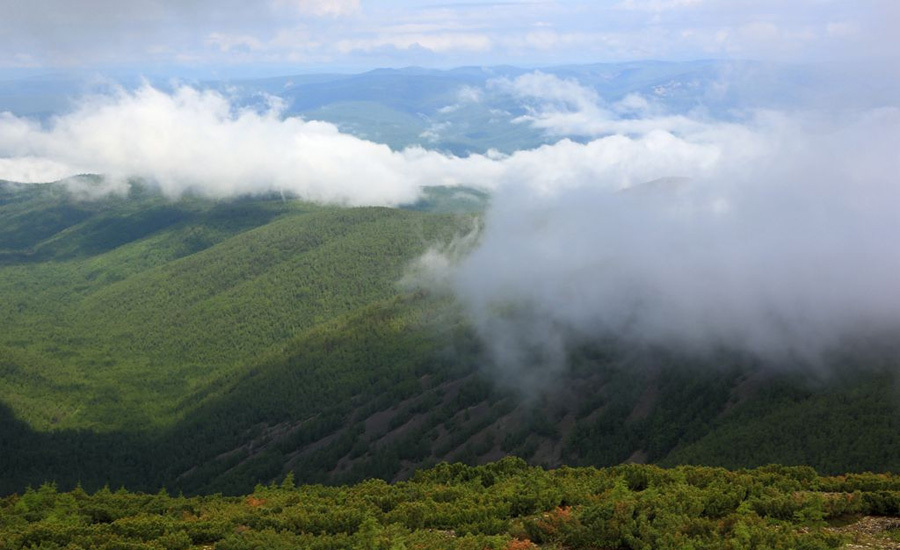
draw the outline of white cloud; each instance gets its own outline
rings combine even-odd
[[[458,158],[416,148],[395,152],[385,146],[343,134],[333,124],[282,117],[277,99],[261,112],[233,107],[223,95],[183,87],[170,94],[146,86],[136,91],[85,99],[75,111],[42,124],[6,113],[0,116],[0,178],[43,182],[78,173],[101,173],[120,179],[137,176],[155,179],[164,191],[175,196],[189,189],[216,197],[284,189],[311,200],[352,204],[397,204],[415,199],[422,186],[463,184],[490,189],[513,182],[549,194],[587,178],[621,188],[634,180],[665,176],[672,172],[693,175],[715,160],[717,148],[708,144],[691,144],[663,131],[650,132],[640,139],[615,136],[583,144],[566,141],[506,156],[491,154]],[[432,133],[446,129],[446,124],[432,128]]]
[[[419,48],[438,53],[444,53],[456,51],[473,52],[482,52],[491,49],[492,41],[488,35],[477,33],[442,32],[440,33],[422,33],[388,34],[365,38],[342,40],[336,44],[336,49],[340,52],[346,54],[359,51],[367,52],[388,47],[404,50]]]
[[[472,86],[462,86],[457,93],[458,100],[461,102],[476,103],[480,103],[483,99],[483,90],[480,88]]]
[[[341,17],[356,14],[361,11],[360,0],[274,0],[273,4],[279,7],[288,6],[294,9],[301,14],[307,14],[322,17]]]
[[[54,119],[45,126],[7,114],[0,115],[0,178],[43,182],[78,173],[101,173],[117,178],[139,176],[155,179],[164,191],[175,196],[189,189],[215,196],[221,196],[281,189],[296,192],[307,199],[350,204],[396,204],[414,199],[425,183],[453,183],[452,176],[439,168],[450,161],[438,153],[412,149],[397,154],[387,147],[343,134],[332,124],[283,118],[275,107],[260,113],[248,110],[235,110],[222,95],[182,87],[171,95],[146,86],[132,93],[122,91],[112,97],[98,97],[87,100],[75,112]]]
[[[521,380],[548,374],[542,369],[563,366],[568,346],[608,337],[629,344],[673,347],[694,352],[727,348],[752,353],[778,364],[811,363],[857,338],[900,332],[900,253],[900,221],[895,210],[900,201],[900,159],[893,149],[900,138],[900,109],[869,111],[851,120],[810,120],[767,113],[745,127],[717,126],[704,135],[704,144],[658,132],[630,140],[615,135],[584,146],[597,148],[590,159],[603,165],[593,174],[567,172],[568,167],[585,167],[572,158],[555,164],[546,154],[547,169],[535,177],[548,180],[553,192],[504,185],[494,196],[479,248],[464,262],[457,279],[458,290],[495,360]],[[655,178],[662,174],[690,179]],[[567,183],[551,181],[555,173]]]
[[[216,47],[222,52],[228,52],[237,49],[258,50],[264,46],[259,40],[254,37],[246,35],[233,35],[215,32],[207,36],[206,43]]]
[[[499,79],[490,82],[494,87],[506,89],[518,96],[524,98],[537,98],[545,105],[558,105],[562,108],[577,110],[587,110],[595,107],[599,101],[599,97],[595,91],[582,85],[577,80],[561,79],[553,75],[537,71],[518,76],[515,80]]]
[[[664,130],[670,132],[700,132],[707,126],[686,116],[656,114],[650,103],[643,97],[630,95],[608,108],[594,90],[583,86],[575,80],[568,80],[540,72],[532,72],[513,79],[497,79],[488,83],[492,88],[506,92],[526,102],[527,113],[513,121],[527,123],[552,135],[563,136],[596,136],[614,134],[645,134],[654,130]],[[644,116],[629,118],[619,116],[630,112]]]
[[[652,12],[661,12],[686,8],[693,8],[702,5],[705,0],[625,0],[616,6],[620,9]]]
[[[801,118],[762,112],[748,124],[680,123],[678,134],[660,127],[661,117],[620,121],[614,115],[616,109],[637,113],[649,108],[639,97],[627,98],[612,110],[601,109],[597,96],[575,83],[535,74],[499,85],[521,90],[537,105],[563,106],[599,122],[580,121],[581,127],[610,129],[627,122],[628,135],[609,135],[581,144],[569,140],[507,155],[494,153],[459,158],[417,148],[399,151],[344,134],[331,124],[283,118],[276,105],[260,112],[236,108],[222,95],[182,87],[170,95],[149,87],[86,100],[75,111],[43,124],[0,113],[0,179],[41,181],[84,172],[106,173],[115,181],[135,175],[152,179],[173,196],[188,190],[215,196],[286,190],[310,200],[358,205],[391,205],[415,200],[423,186],[464,184],[496,190],[479,247],[461,266],[456,287],[499,362],[521,363],[534,354],[551,363],[569,343],[606,334],[632,342],[702,348],[726,346],[777,358],[813,357],[861,330],[893,330],[900,327],[900,257],[897,253],[900,157],[894,151],[900,139],[900,110],[891,107],[842,118]],[[536,109],[532,123],[551,120],[552,111]]]
[[[442,133],[452,126],[452,123],[448,121],[438,122],[433,123],[424,131],[420,133],[419,137],[433,143],[438,141],[441,139]],[[438,111],[445,113],[452,112],[453,111],[446,111],[446,107]]]
[[[464,65],[520,64],[541,65],[648,58],[681,60],[720,56],[788,60],[812,60],[896,58],[898,41],[889,22],[895,21],[896,3],[888,0],[861,0],[855,3],[760,0],[756,2],[713,0],[630,0],[611,2],[466,2],[425,5],[405,0],[364,5],[357,0],[271,0],[260,3],[199,0],[136,0],[127,3],[104,0],[38,0],[30,3],[0,2],[0,53],[0,66],[126,66],[137,69],[174,63],[210,68],[246,65],[303,61],[362,67],[434,63]],[[292,30],[305,25],[310,44],[288,39]]]
[[[8,181],[29,183],[36,182],[56,181],[73,175],[72,167],[50,159],[25,156],[10,158],[0,158],[0,178]]]
[[[621,114],[627,114],[631,113],[636,114],[650,114],[653,109],[649,101],[641,95],[636,93],[630,93],[613,105],[614,111]]]

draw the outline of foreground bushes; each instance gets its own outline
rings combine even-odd
[[[670,549],[837,548],[849,540],[844,531],[828,527],[835,519],[847,523],[862,515],[900,515],[900,477],[871,474],[823,478],[808,468],[769,467],[736,471],[704,467],[659,468],[654,466],[628,465],[605,469],[565,468],[549,471],[529,467],[519,459],[509,458],[480,467],[444,464],[418,474],[410,481],[391,485],[375,479],[349,487],[295,486],[290,478],[279,486],[259,486],[247,497],[146,495],[105,489],[90,495],[80,489],[60,494],[52,483],[0,500],[0,550],[106,548],[174,550],[203,547],[225,550],[287,549],[404,548],[440,549],[587,548]]]

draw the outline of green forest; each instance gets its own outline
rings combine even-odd
[[[164,491],[149,495],[104,487],[92,494],[79,487],[63,493],[50,483],[0,500],[0,550],[39,549],[109,549],[186,550],[190,548],[214,548],[218,550],[285,549],[537,549],[735,549],[789,548],[819,550],[853,544],[853,548],[896,548],[900,541],[900,479],[878,473],[821,478],[811,468],[771,466],[748,470],[688,466],[666,469],[648,465],[626,465],[602,469],[565,467],[549,471],[528,465],[522,459],[508,458],[478,467],[444,463],[416,473],[409,481],[390,484],[374,479],[350,486],[297,485],[290,474],[279,482],[258,486],[245,496],[174,496]]]
[[[297,483],[350,484],[373,478],[397,482],[444,461],[478,466],[512,455],[543,468],[651,463],[666,467],[691,464],[740,469],[776,463],[809,467],[823,475],[900,470],[900,420],[896,387],[897,355],[889,350],[848,350],[820,371],[768,368],[756,360],[723,352],[696,356],[656,349],[622,350],[612,342],[596,342],[571,351],[567,369],[537,394],[524,393],[493,369],[461,306],[447,293],[414,283],[410,267],[428,249],[439,249],[476,226],[489,199],[484,193],[431,188],[420,201],[402,208],[354,208],[315,205],[280,195],[219,200],[193,195],[172,199],[135,180],[125,193],[89,198],[67,190],[64,183],[0,187],[0,496],[48,484],[76,499],[112,486],[151,493],[241,495],[291,476]],[[85,175],[81,187],[103,183]]]

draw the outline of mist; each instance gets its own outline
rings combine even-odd
[[[101,173],[114,183],[138,176],[154,182],[172,198],[188,192],[214,197],[285,191],[306,200],[347,205],[397,205],[413,202],[428,185],[465,185],[491,191],[493,200],[476,237],[464,239],[467,255],[458,247],[432,250],[416,264],[432,283],[450,287],[464,306],[495,363],[510,372],[536,368],[552,372],[563,367],[571,347],[606,338],[631,346],[661,346],[694,352],[725,349],[748,353],[776,364],[812,363],[864,334],[894,334],[900,327],[900,154],[900,110],[893,106],[796,112],[756,111],[726,122],[691,113],[668,114],[649,98],[633,95],[608,103],[576,82],[534,72],[516,80],[491,83],[521,97],[526,114],[519,120],[559,139],[553,144],[505,155],[494,152],[458,157],[418,147],[398,151],[342,132],[334,124],[284,117],[280,100],[274,97],[262,108],[237,108],[224,94],[181,87],[168,94],[150,86],[83,99],[73,111],[42,122],[0,113],[0,179],[30,182],[51,181],[79,173]]]
[[[147,85],[132,92],[120,90],[113,94],[83,98],[74,111],[54,117],[46,124],[0,112],[0,179],[31,183],[52,181],[80,173],[97,173],[124,184],[127,178],[140,177],[154,182],[166,194],[174,198],[188,191],[216,198],[284,190],[312,201],[350,205],[395,205],[415,200],[423,185],[451,185],[465,182],[468,165],[478,162],[451,161],[446,155],[415,148],[396,153],[387,146],[342,133],[333,124],[283,117],[279,98],[272,97],[262,109],[239,108],[220,93],[181,87],[169,94]]]
[[[467,185],[490,191],[506,184],[544,192],[595,179],[615,177],[619,182],[665,176],[672,170],[691,173],[710,164],[717,154],[714,146],[683,141],[666,131],[652,131],[636,139],[616,135],[582,144],[563,139],[554,144],[504,155],[494,152],[461,158],[414,146],[397,152],[387,146],[343,133],[334,124],[284,116],[280,100],[274,96],[261,108],[237,108],[225,94],[183,86],[170,93],[145,85],[133,92],[121,89],[112,94],[83,98],[72,112],[53,117],[45,123],[0,112],[0,179],[30,183],[47,182],[82,173],[102,174],[112,181],[124,182],[136,176],[154,182],[166,194],[174,198],[188,192],[214,197],[285,191],[310,201],[350,205],[398,205],[414,201],[426,185]]]
[[[802,117],[764,112],[743,126],[710,126],[676,141],[703,142],[716,151],[716,157],[688,172],[670,171],[667,178],[653,180],[636,176],[651,153],[610,172],[608,177],[579,179],[577,184],[542,194],[508,186],[497,189],[478,248],[460,264],[455,284],[496,364],[520,379],[532,376],[527,369],[563,369],[569,349],[586,343],[611,340],[636,349],[659,347],[695,354],[726,350],[750,354],[773,366],[820,366],[826,355],[860,339],[900,334],[900,163],[895,146],[900,142],[900,109],[882,108],[835,119],[822,113]]]

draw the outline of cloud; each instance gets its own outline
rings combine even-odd
[[[704,124],[684,115],[664,115],[653,107],[647,99],[632,93],[616,104],[607,107],[595,91],[582,85],[578,81],[536,71],[522,75],[514,79],[495,79],[488,83],[489,88],[510,94],[523,103],[528,113],[516,118],[513,122],[526,123],[553,136],[597,136],[613,134],[645,134],[654,130],[665,130],[671,132],[696,132],[706,128]],[[622,117],[622,114],[633,114],[641,116]]]
[[[432,33],[420,33],[386,34],[373,37],[341,40],[336,45],[337,50],[344,54],[360,51],[369,52],[389,47],[399,50],[408,50],[418,48],[438,53],[443,53],[456,51],[477,52],[488,51],[492,46],[492,41],[487,35],[479,33],[457,32],[436,32]]]
[[[462,263],[455,285],[496,364],[524,383],[538,384],[564,365],[571,346],[611,340],[637,347],[660,346],[696,353],[722,349],[749,353],[775,364],[817,364],[826,354],[859,337],[896,334],[900,327],[900,253],[900,219],[895,212],[900,200],[900,161],[893,148],[900,138],[900,110],[888,107],[843,120],[764,114],[744,127],[720,126],[704,134],[703,143],[655,131],[639,138],[607,137],[584,146],[597,148],[593,159],[610,159],[592,175],[565,173],[573,163],[548,164],[548,172],[564,176],[567,185],[554,185],[548,190],[503,185],[494,195],[479,248]]]
[[[190,190],[215,197],[283,190],[310,200],[355,205],[394,205],[413,201],[426,185],[468,185],[495,191],[477,248],[459,264],[442,260],[437,249],[418,266],[446,285],[448,266],[460,266],[450,280],[497,363],[511,369],[562,366],[569,346],[606,338],[641,346],[668,346],[686,350],[735,349],[777,362],[812,361],[857,335],[900,329],[900,269],[899,164],[900,110],[893,108],[795,114],[760,112],[742,124],[692,120],[672,127],[641,97],[628,97],[608,107],[576,81],[563,81],[538,74],[506,83],[531,107],[529,123],[551,125],[558,115],[575,113],[585,120],[571,126],[599,134],[583,144],[567,139],[531,150],[456,157],[418,148],[399,151],[341,133],[333,124],[283,117],[277,99],[261,110],[237,108],[220,94],[181,87],[168,94],[148,86],[84,100],[76,110],[43,123],[0,113],[0,178],[39,180],[86,172],[102,173],[118,179],[136,176],[152,179],[171,196]]]
[[[446,130],[452,126],[452,123],[448,121],[442,122],[434,122],[425,130],[419,134],[419,137],[429,142],[434,143],[439,141]],[[445,108],[438,111],[446,114],[448,112]]]
[[[704,0],[625,0],[616,6],[620,9],[653,12],[660,12],[688,8],[693,8],[702,5]]]
[[[456,94],[457,102],[437,109],[439,114],[447,114],[454,113],[467,104],[472,104],[481,103],[483,99],[484,93],[483,89],[473,86],[465,85],[460,87]]]
[[[0,156],[4,161],[0,178],[40,181],[56,180],[64,174],[101,173],[115,178],[142,177],[155,180],[164,192],[176,196],[189,190],[217,197],[285,189],[310,200],[341,203],[394,205],[414,200],[424,185],[467,185],[491,189],[513,182],[545,194],[589,178],[602,178],[625,186],[634,178],[642,179],[665,176],[672,170],[689,175],[711,162],[717,153],[714,147],[685,142],[664,131],[650,132],[637,141],[619,135],[582,145],[568,140],[506,156],[491,154],[459,158],[417,148],[396,152],[383,145],[341,133],[334,124],[283,117],[277,97],[261,110],[236,107],[222,94],[182,86],[169,94],[146,85],[134,91],[119,90],[111,95],[88,97],[70,114],[58,116],[43,124],[7,113],[0,114]]]
[[[10,158],[0,158],[0,178],[7,181],[31,183],[35,182],[56,181],[75,175],[70,167],[50,159],[25,156]]]
[[[302,14],[308,14],[321,17],[325,16],[334,17],[341,17],[355,14],[360,12],[361,8],[359,0],[274,0],[275,6],[290,6]]]
[[[479,103],[483,100],[483,92],[481,88],[466,85],[460,88],[457,93],[457,97],[460,102]]]
[[[482,227],[480,218],[473,218],[470,227],[456,235],[450,242],[433,245],[424,253],[409,264],[404,274],[397,286],[404,291],[414,291],[424,287],[447,296],[452,296],[455,273],[460,262],[477,246]],[[469,198],[477,202],[479,198],[468,194],[464,191],[459,191],[459,198]]]
[[[125,3],[111,0],[0,2],[0,68],[14,66],[100,68],[125,67],[134,72],[158,71],[171,65],[205,69],[207,74],[227,68],[229,73],[261,71],[259,64],[313,63],[344,67],[374,68],[371,63],[393,66],[438,62],[442,65],[479,65],[524,63],[530,66],[647,58],[677,60],[730,56],[745,58],[818,61],[878,59],[880,63],[896,62],[898,41],[891,25],[898,7],[891,0],[860,0],[854,3],[813,0],[740,2],[715,0],[629,0],[613,2],[458,2],[424,5],[406,0],[368,5],[356,0],[272,0],[256,3],[227,0],[136,0]],[[300,27],[304,29],[297,41],[289,38]]]
[[[45,125],[5,113],[0,115],[0,178],[24,181],[47,181],[78,173],[101,173],[114,178],[143,177],[156,181],[164,192],[174,196],[189,190],[213,196],[223,196],[279,190],[291,191],[310,200],[350,204],[370,204],[393,205],[414,200],[423,185],[465,183],[454,178],[464,177],[480,159],[460,160],[415,148],[396,153],[385,146],[343,134],[332,124],[282,117],[277,100],[261,112],[235,108],[223,95],[182,87],[170,94],[145,86],[133,92],[119,91],[111,96],[86,98],[75,112],[54,118]]]
[[[674,175],[683,176],[700,176],[712,168],[718,161],[722,151],[720,144],[696,143],[679,138],[666,131],[657,130],[638,137],[615,135],[593,140],[585,144],[577,143],[567,139],[531,150],[519,151],[495,161],[498,170],[493,174],[497,188],[518,190],[509,192],[525,194],[538,202],[549,200],[568,190],[586,185],[613,190],[619,190],[641,182]]]

